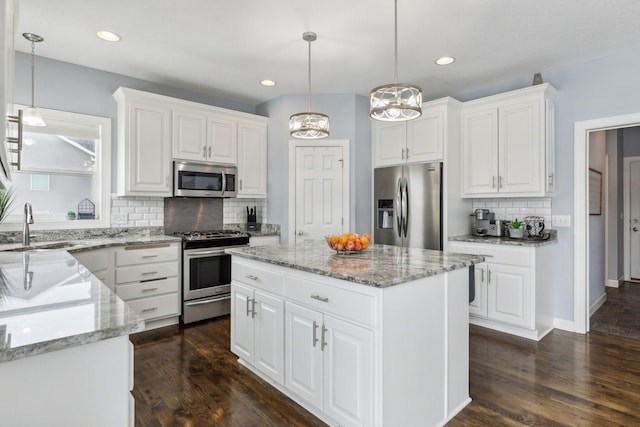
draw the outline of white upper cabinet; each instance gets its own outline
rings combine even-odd
[[[121,87],[113,94],[118,103],[118,196],[145,196],[168,197],[172,196],[172,160],[183,160],[237,166],[238,170],[238,197],[266,198],[267,166],[267,118],[245,113]]]
[[[147,97],[145,93],[120,87],[114,94],[118,104],[118,160],[117,164],[118,172],[117,192],[119,196],[145,196],[168,197],[172,196],[171,177],[171,111],[170,107]]]
[[[178,108],[174,108],[172,113],[173,115],[173,159],[200,161],[207,161],[208,152],[207,147],[207,116],[201,109]]]
[[[372,132],[374,144],[374,167],[378,167],[408,163],[412,163],[436,161],[442,161],[444,156],[444,144],[448,97],[444,99],[424,103],[422,107],[422,114],[419,118],[404,122],[390,122],[372,121]]]
[[[554,144],[553,131],[553,99],[557,91],[549,83],[468,102],[463,105],[462,114],[462,197],[530,197],[550,195],[553,191],[554,168],[553,159]]]
[[[238,184],[237,197],[266,198],[267,194],[267,119],[259,121],[242,121],[238,123]]]
[[[14,131],[7,126],[6,116],[13,113],[13,87],[14,65],[14,26],[15,12],[17,4],[14,0],[7,0],[2,2],[0,9],[0,21],[2,24],[2,29],[0,29],[0,46],[3,50],[0,54],[0,70],[2,74],[0,81],[1,92],[0,97],[0,136],[2,139],[0,146],[0,188],[7,186],[10,179],[10,159],[5,138],[8,136],[16,136]]]
[[[207,121],[207,155],[208,153],[207,161],[225,164],[236,165],[238,160],[237,133],[237,119],[228,118],[220,116],[210,116]]]

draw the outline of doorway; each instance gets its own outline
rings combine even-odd
[[[640,125],[640,113],[625,115],[579,122],[575,122],[574,133],[574,216],[575,220],[574,243],[574,332],[585,333],[589,331],[590,323],[590,304],[588,280],[589,258],[589,173],[589,136],[591,132],[631,127]]]
[[[292,140],[289,147],[289,243],[300,243],[306,241],[320,240],[330,234],[339,234],[349,229],[349,186],[349,140],[306,141]]]

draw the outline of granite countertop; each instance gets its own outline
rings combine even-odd
[[[10,251],[23,248],[20,244],[0,244],[0,363],[61,349],[85,344],[136,332],[144,329],[144,321],[124,302],[97,278],[86,270],[71,254],[113,246],[180,242],[181,238],[163,235],[147,236],[131,235],[82,240],[49,241],[33,243],[28,251]],[[74,246],[51,250],[42,249],[58,243],[66,243]]]
[[[295,245],[281,245],[226,249],[227,253],[241,257],[264,262],[375,287],[384,288],[470,266],[484,261],[484,256],[446,253],[440,251],[399,247],[375,244],[363,251],[352,255],[338,255],[335,250],[330,249],[323,240]]]
[[[525,238],[517,239],[504,236],[502,237],[467,235],[449,237],[449,241],[469,242],[476,243],[517,246],[532,247],[536,247],[558,243],[557,234],[557,230],[549,230],[549,233],[545,233],[542,238]]]
[[[144,322],[128,306],[98,279],[86,271],[76,259],[64,250],[51,251],[0,252],[0,363],[124,335],[144,329]]]

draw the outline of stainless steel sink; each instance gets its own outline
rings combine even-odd
[[[57,243],[45,244],[41,244],[33,246],[23,246],[5,250],[4,252],[14,252],[37,251],[45,251],[52,250],[67,249],[75,247],[80,246],[79,244],[72,242],[55,242]]]

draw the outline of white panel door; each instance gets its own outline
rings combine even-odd
[[[486,281],[487,269],[487,263],[481,263],[476,265],[475,266],[475,297],[473,301],[469,303],[469,313],[478,316],[487,317],[487,293],[486,295],[487,287]]]
[[[498,112],[497,108],[485,108],[481,109],[471,109],[463,112],[462,119],[462,175],[463,195],[497,193],[498,189]]]
[[[377,167],[400,164],[405,162],[405,154],[406,126],[405,122],[373,122],[373,137],[375,154],[374,163],[374,167]]]
[[[323,355],[320,344],[322,321],[322,315],[315,311],[310,310],[292,303],[285,302],[285,384],[287,388],[318,408],[322,408]]]
[[[541,116],[544,106],[542,98],[499,107],[499,127],[499,193],[539,193],[545,191],[544,182],[542,178],[544,171],[544,144],[541,143],[543,135]]]
[[[488,303],[487,312],[490,319],[501,321],[515,325],[531,328],[531,324],[532,314],[531,310],[532,306],[531,285],[531,272],[529,268],[517,267],[498,264],[487,264],[487,275]]]
[[[299,243],[303,241],[322,240],[326,235],[342,233],[343,209],[343,191],[342,148],[333,146],[296,147],[296,174],[295,178],[296,190],[295,224],[296,224],[295,242]]]
[[[444,132],[444,110],[434,110],[424,109],[421,117],[407,122],[407,135],[406,158],[408,162],[423,162],[434,161],[443,159]]]
[[[640,280],[640,162],[630,162],[629,166],[630,180],[630,217],[631,221],[630,240],[630,275],[632,279]]]
[[[128,184],[127,189],[130,194],[142,193],[147,195],[172,196],[170,181],[171,169],[170,147],[171,111],[166,107],[139,102],[130,102],[129,107],[129,114],[130,132],[128,142],[129,157]]]
[[[209,116],[207,126],[207,161],[233,165],[237,165],[237,122],[233,120],[222,117],[213,116]]]
[[[238,284],[234,282],[231,286],[231,351],[241,358],[253,363],[254,359],[254,320],[252,314],[252,307],[253,289]]]
[[[240,122],[238,125],[238,188],[237,197],[266,198],[267,192],[267,128],[266,123],[248,123]]]
[[[255,328],[255,367],[269,377],[282,384],[284,383],[284,306],[283,300],[259,291],[255,291],[254,297],[256,301]]]
[[[322,335],[324,339],[324,412],[342,426],[368,426],[373,425],[373,339],[373,335],[371,331],[325,315],[323,328],[327,328]]]
[[[207,157],[206,137],[207,127],[207,122],[206,115],[198,110],[186,109],[174,109],[172,113],[173,115],[173,158],[178,159],[202,161],[206,161]]]

